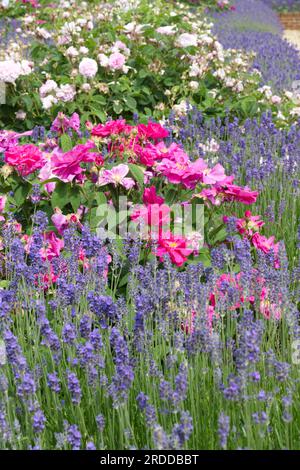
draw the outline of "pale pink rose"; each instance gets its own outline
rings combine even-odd
[[[39,91],[40,97],[43,98],[47,95],[53,91],[56,91],[58,87],[57,83],[53,80],[48,80],[40,87]]]
[[[75,89],[72,85],[68,84],[64,85],[61,85],[59,89],[58,89],[56,93],[56,97],[60,100],[64,102],[68,102],[73,101],[74,98],[76,94],[76,90]]]
[[[52,173],[51,161],[49,160],[41,169],[39,173],[38,177],[41,181],[45,181],[53,178],[57,176]],[[48,182],[50,183],[46,183],[44,186],[46,190],[49,194],[53,192],[55,188],[56,184],[55,182]]]
[[[52,95],[48,95],[47,97],[43,98],[41,98],[41,102],[42,102],[43,109],[48,110],[55,104],[56,104],[58,100]]]
[[[173,26],[165,26],[157,28],[156,31],[157,33],[168,36],[170,35],[174,35],[176,32],[176,25],[171,25]]]
[[[55,212],[52,216],[51,219],[53,223],[59,234],[62,234],[65,229],[68,228],[69,224],[67,217],[65,216],[59,208],[55,208]]]
[[[198,42],[198,38],[196,34],[183,33],[178,37],[176,41],[176,45],[177,47],[181,47],[183,48],[193,46],[197,46]]]
[[[109,64],[108,62],[109,67],[113,70],[121,70],[125,64],[126,58],[124,55],[118,52],[114,52],[116,53],[111,54],[109,58]]]
[[[79,65],[79,73],[86,78],[94,78],[98,70],[98,66],[96,61],[92,59],[88,58],[83,58],[85,59],[82,59]]]
[[[108,67],[109,63],[109,59],[106,55],[101,53],[101,54],[97,55],[99,56],[97,57],[99,62],[102,67]]]
[[[101,171],[97,185],[102,186],[109,184],[113,184],[116,188],[119,184],[127,189],[131,189],[135,184],[134,180],[132,178],[126,177],[129,171],[129,167],[124,164],[120,164],[109,170],[105,170],[105,169]]]
[[[278,96],[277,95],[273,95],[271,99],[272,104],[280,104],[281,102],[281,98]]]

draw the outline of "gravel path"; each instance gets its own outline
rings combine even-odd
[[[300,52],[300,31],[298,30],[285,30],[284,35],[285,38],[297,48],[298,48]]]

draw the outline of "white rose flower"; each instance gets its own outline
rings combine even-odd
[[[175,43],[177,47],[181,47],[183,48],[193,46],[197,46],[198,42],[198,37],[196,34],[182,33],[177,39]]]
[[[157,28],[156,31],[157,33],[168,36],[176,33],[176,25],[171,25],[173,26],[165,26]]]
[[[43,109],[48,110],[55,104],[57,103],[57,99],[52,95],[48,95],[47,97],[41,99],[42,103]]]
[[[79,54],[78,50],[74,47],[72,46],[68,48],[65,53],[68,56],[74,58],[78,56]]]
[[[46,83],[41,86],[39,90],[39,93],[42,98],[46,97],[45,96],[53,91],[55,91],[58,87],[57,83],[53,80],[47,80]]]
[[[82,59],[79,65],[79,73],[83,76],[87,78],[94,78],[98,70],[98,66],[96,61],[93,59],[87,58],[83,58],[85,59]]]

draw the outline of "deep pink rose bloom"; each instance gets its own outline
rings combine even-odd
[[[84,170],[80,165],[83,162],[90,162],[94,160],[95,154],[88,151],[94,147],[94,142],[89,141],[85,144],[80,144],[76,146],[71,150],[65,153],[53,153],[51,160],[52,172],[55,175],[60,179],[65,182],[71,182],[74,178],[81,179],[81,176]]]
[[[44,247],[41,249],[40,254],[42,259],[45,260],[51,261],[54,257],[59,257],[60,253],[60,252],[64,247],[64,241],[56,236],[56,234],[52,231],[44,234]]]
[[[169,132],[158,123],[156,123],[149,121],[147,125],[142,124],[138,125],[138,132],[140,136],[145,137],[149,139],[157,140],[165,138],[169,136]]]
[[[156,204],[160,205],[164,203],[164,198],[157,196],[155,186],[152,186],[148,188],[145,188],[143,195],[143,200],[144,204],[148,205],[149,204]]]
[[[243,188],[232,184],[228,184],[225,188],[222,189],[222,191],[225,195],[226,200],[233,200],[241,202],[245,204],[252,204],[256,202],[257,197],[259,193],[256,191],[252,191],[248,188],[247,187]]]
[[[27,144],[23,145],[14,146],[5,152],[4,157],[5,162],[11,166],[15,167],[21,176],[26,176],[41,168],[45,164],[45,159],[42,153],[39,148],[32,144]]]
[[[256,248],[264,252],[264,253],[268,253],[272,248],[276,254],[277,251],[278,253],[278,244],[274,244],[275,237],[273,236],[272,236],[268,239],[264,236],[257,232],[252,236],[252,237],[251,241]]]
[[[176,184],[183,184],[186,188],[190,189],[194,189],[197,183],[203,180],[203,174],[207,167],[206,163],[201,159],[199,159],[194,162],[190,162],[186,154],[182,150],[182,153],[177,152],[175,159],[171,160],[167,158],[164,158],[161,163],[157,165],[157,170],[163,174],[171,183]]]
[[[187,247],[187,242],[186,238],[174,235],[170,233],[162,235],[158,241],[158,246],[155,253],[159,257],[162,262],[164,255],[168,254],[172,262],[178,266],[182,266],[187,260],[187,257],[192,254],[193,250]]]
[[[159,151],[156,146],[150,143],[144,147],[137,145],[134,146],[134,150],[135,154],[139,157],[139,162],[148,167],[152,167],[157,160],[161,159],[161,155]]]
[[[91,132],[91,135],[97,137],[107,137],[111,135],[115,135],[123,133],[128,133],[132,130],[132,126],[126,124],[126,120],[122,119],[121,119],[109,121],[108,122],[104,124],[100,124],[94,127]]]

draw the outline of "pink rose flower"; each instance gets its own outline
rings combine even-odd
[[[97,184],[100,186],[103,186],[109,184],[113,184],[116,188],[119,184],[127,189],[131,189],[135,185],[135,181],[131,178],[125,176],[129,173],[129,166],[124,164],[120,164],[110,169],[112,170],[107,170],[103,169],[100,174]]]
[[[164,203],[164,198],[157,196],[155,186],[152,186],[148,188],[145,188],[143,195],[143,200],[144,204],[148,205],[151,204],[156,204],[160,205]]]
[[[110,68],[113,70],[122,70],[126,60],[126,57],[122,54],[119,52],[114,52],[109,56],[108,63],[109,68]]]
[[[94,154],[90,154],[89,150],[94,148],[94,142],[89,141],[85,144],[80,144],[76,146],[70,151],[65,153],[59,152],[53,152],[51,160],[51,165],[53,174],[57,176],[61,180],[65,182],[70,182],[75,179],[81,180],[82,174],[84,170],[80,165],[83,162],[89,162],[93,161]]]
[[[275,237],[272,235],[269,239],[257,232],[252,236],[252,237],[251,241],[256,248],[264,252],[265,253],[269,253],[269,252],[272,248],[276,254],[277,253],[279,245],[274,243]]]
[[[223,192],[225,196],[225,200],[234,201],[238,201],[248,205],[255,203],[258,195],[259,193],[256,191],[252,191],[248,188],[247,187],[243,188],[235,185],[233,184],[228,184],[219,191]]]
[[[79,73],[86,78],[94,78],[98,70],[98,66],[96,61],[93,59],[87,58],[83,58],[80,63],[79,66]]]
[[[139,135],[148,139],[158,140],[161,139],[165,138],[169,136],[169,132],[158,123],[156,123],[149,121],[147,125],[141,124],[137,127]]]
[[[64,242],[63,240],[58,238],[54,232],[53,231],[51,232],[45,233],[44,238],[44,246],[40,251],[41,259],[50,261],[54,258],[59,256],[60,255],[60,251],[64,248]]]
[[[169,256],[173,264],[176,264],[177,266],[181,266],[187,261],[187,257],[194,251],[188,247],[186,238],[174,235],[170,233],[166,233],[161,236],[158,241],[158,246],[156,249],[155,254],[159,257],[162,262],[165,255]]]
[[[123,119],[120,119],[116,120],[108,121],[108,122],[104,124],[100,124],[91,129],[91,135],[97,137],[102,137],[102,138],[123,133],[127,133],[131,131],[132,127],[125,123],[127,122]]]
[[[41,168],[45,164],[45,159],[42,153],[39,148],[32,144],[26,144],[22,145],[15,146],[7,150],[4,155],[4,159],[6,163],[13,167],[18,171],[21,176],[26,176]]]
[[[82,214],[82,210],[80,209],[78,210],[76,214],[68,214],[67,216],[63,214],[61,210],[59,208],[55,208],[54,213],[51,218],[52,221],[59,234],[62,235],[65,229],[66,230],[71,224],[75,224],[79,227],[83,227],[79,220]]]

